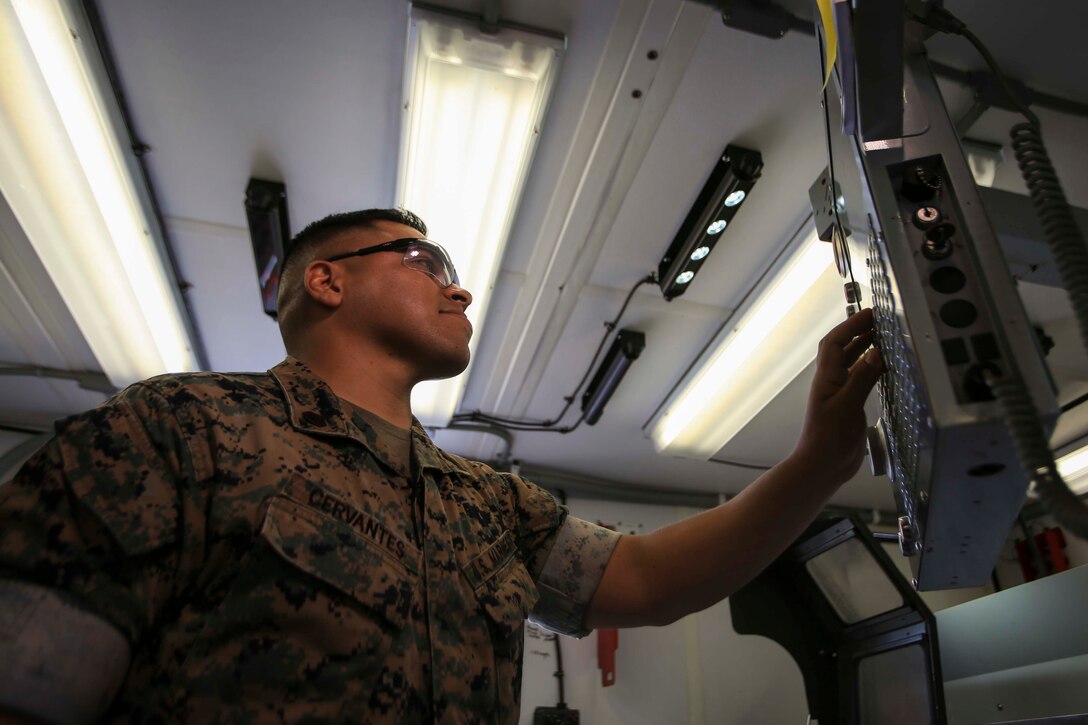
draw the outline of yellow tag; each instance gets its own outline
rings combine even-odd
[[[825,90],[837,58],[837,34],[832,11],[831,0],[817,0],[817,4],[821,18],[825,41],[824,54],[825,78],[823,84]]]

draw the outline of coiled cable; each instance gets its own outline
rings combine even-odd
[[[1012,148],[1019,168],[1027,187],[1063,284],[1069,295],[1083,344],[1088,350],[1088,247],[1075,221],[1070,207],[1049,157],[1037,123],[1028,122],[1014,125],[1010,132]]]
[[[1066,484],[1061,477],[1044,431],[1039,422],[1038,412],[1023,381],[1011,374],[995,375],[986,371],[984,376],[1005,417],[1015,449],[1029,479],[1031,490],[1038,498],[1042,506],[1060,525],[1081,538],[1088,538],[1088,508]]]

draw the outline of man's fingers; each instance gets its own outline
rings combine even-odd
[[[873,312],[871,308],[866,308],[852,315],[832,329],[825,337],[825,341],[839,347],[845,347],[854,338],[873,329]]]
[[[871,344],[876,335],[871,331],[862,334],[852,340],[843,350],[846,367],[852,367]]]
[[[873,315],[871,309],[865,309],[853,315],[832,329],[821,341],[817,356],[817,371],[812,390],[813,394],[818,398],[826,398],[835,394],[849,380],[848,371],[858,358],[862,351],[870,344],[873,331]]]
[[[848,396],[859,406],[862,406],[885,369],[879,349],[873,348],[866,353],[850,370],[850,374],[842,390],[842,394]]]
[[[872,332],[873,326],[872,309],[865,309],[851,316],[836,326],[825,336],[821,342],[817,358],[818,366],[827,371],[840,368],[848,368],[856,358],[857,353],[852,357],[847,356],[847,349],[856,338]]]

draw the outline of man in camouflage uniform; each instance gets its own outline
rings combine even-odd
[[[517,722],[524,623],[527,616],[558,632],[581,637],[593,627],[663,624],[720,600],[760,571],[792,541],[861,462],[864,400],[881,371],[878,356],[859,357],[870,344],[870,313],[857,314],[824,338],[801,441],[795,452],[730,503],[644,537],[622,536],[568,515],[547,492],[520,478],[440,451],[410,413],[410,390],[419,381],[456,375],[467,365],[471,326],[463,313],[471,302],[441,248],[426,239],[423,221],[400,210],[370,210],[326,218],[296,236],[281,279],[280,324],[289,357],[266,374],[194,374],[162,376],[134,385],[92,411],[58,422],[55,435],[0,492],[0,656],[11,670],[0,682],[0,709],[49,721],[188,722]]]

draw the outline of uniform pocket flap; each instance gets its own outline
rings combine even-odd
[[[417,576],[365,537],[341,522],[282,496],[272,498],[262,526],[261,537],[283,558],[297,568],[345,594],[383,617],[398,629],[405,627],[409,617]]]
[[[464,567],[466,577],[472,585],[481,606],[495,623],[510,634],[520,628],[539,597],[537,589],[526,567],[517,557],[516,541],[512,532],[508,530]]]
[[[482,607],[499,628],[509,634],[519,631],[539,597],[538,591],[526,567],[519,560],[514,560],[500,573],[486,584],[477,593],[477,597]]]

